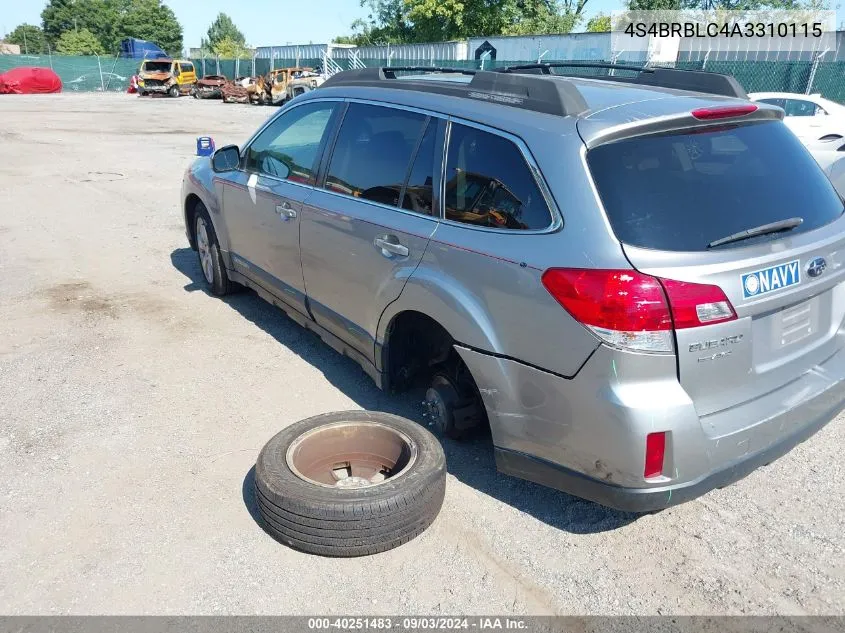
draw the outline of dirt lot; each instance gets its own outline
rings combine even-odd
[[[191,100],[142,99],[127,95],[0,97],[0,613],[195,613],[466,614],[845,613],[845,515],[843,511],[845,426],[841,417],[790,454],[739,483],[663,513],[636,518],[495,473],[489,439],[446,445],[449,473],[444,510],[429,532],[395,551],[363,559],[330,560],[297,553],[272,540],[256,523],[250,472],[260,447],[281,427],[313,414],[347,408],[381,409],[421,419],[417,396],[382,395],[358,368],[249,293],[221,301],[203,292],[195,254],[187,248],[179,207],[180,182],[200,134],[213,134],[218,144],[243,141],[274,110]]]

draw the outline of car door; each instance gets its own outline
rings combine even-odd
[[[179,62],[179,68],[181,74],[179,80],[180,86],[187,88],[193,87],[197,80],[195,69],[192,63],[188,62]]]
[[[445,122],[417,111],[356,102],[348,104],[330,155],[324,159],[323,183],[305,203],[301,227],[301,247],[303,271],[310,309],[317,322],[356,349],[372,362],[378,321],[387,305],[399,297],[406,281],[418,264],[439,223],[438,196]]]
[[[268,124],[242,151],[241,170],[232,173],[225,183],[223,197],[224,216],[234,268],[303,313],[307,314],[300,256],[299,235],[302,204],[312,192],[321,155],[337,104],[331,101],[310,101],[285,110]]]

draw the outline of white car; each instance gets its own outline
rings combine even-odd
[[[840,194],[845,196],[845,106],[815,94],[809,95],[793,93],[769,92],[748,94],[751,101],[757,101],[781,107],[785,112],[784,122],[805,145],[825,171]]]

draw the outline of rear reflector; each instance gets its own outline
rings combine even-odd
[[[666,432],[660,432],[658,433],[652,433],[647,436],[646,443],[644,477],[647,479],[659,476],[663,474],[665,452]]]
[[[682,329],[730,321],[737,318],[732,306],[720,287],[657,278],[632,270],[554,269],[546,270],[542,277],[543,284],[553,297],[577,320],[605,342],[615,347],[654,353],[670,353],[674,351],[673,328]]]
[[[707,107],[694,110],[691,113],[694,118],[701,120],[712,120],[744,116],[754,112],[758,109],[758,106],[751,104],[744,105]]]

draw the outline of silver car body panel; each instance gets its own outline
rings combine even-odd
[[[835,415],[845,404],[845,268],[845,218],[819,229],[750,246],[697,253],[664,252],[622,245],[612,230],[584,157],[588,148],[636,135],[708,125],[691,117],[692,109],[745,102],[681,91],[572,78],[590,107],[578,116],[560,117],[451,96],[391,88],[324,87],[297,98],[275,116],[315,100],[356,101],[418,111],[452,124],[479,126],[515,142],[533,172],[554,218],[547,229],[527,232],[480,228],[400,210],[311,186],[266,182],[267,191],[255,193],[255,209],[237,219],[229,217],[224,186],[241,185],[239,172],[213,174],[207,159],[197,160],[182,183],[189,240],[192,203],[198,198],[208,208],[233,278],[253,287],[339,351],[355,358],[381,386],[384,352],[394,319],[409,311],[428,314],[449,333],[476,382],[487,410],[500,469],[624,509],[663,508],[745,475],[749,469],[777,457]],[[550,268],[637,269],[645,274],[721,286],[738,313],[737,321],[675,331],[676,354],[644,354],[609,347],[562,308],[541,283],[542,273]],[[816,279],[752,300],[742,298],[741,274],[798,260],[802,272],[818,256],[827,260],[827,272]],[[643,475],[645,437],[655,431],[667,432],[667,453],[663,475],[646,480]],[[270,206],[283,196],[298,207],[293,226],[271,225],[258,200],[265,197]],[[381,251],[374,241],[390,235],[409,250],[407,256]],[[749,119],[777,120],[783,111],[763,104]],[[245,244],[231,243],[228,228],[244,222]],[[267,285],[249,270],[252,263],[271,275]],[[444,196],[443,172],[438,197]]]

